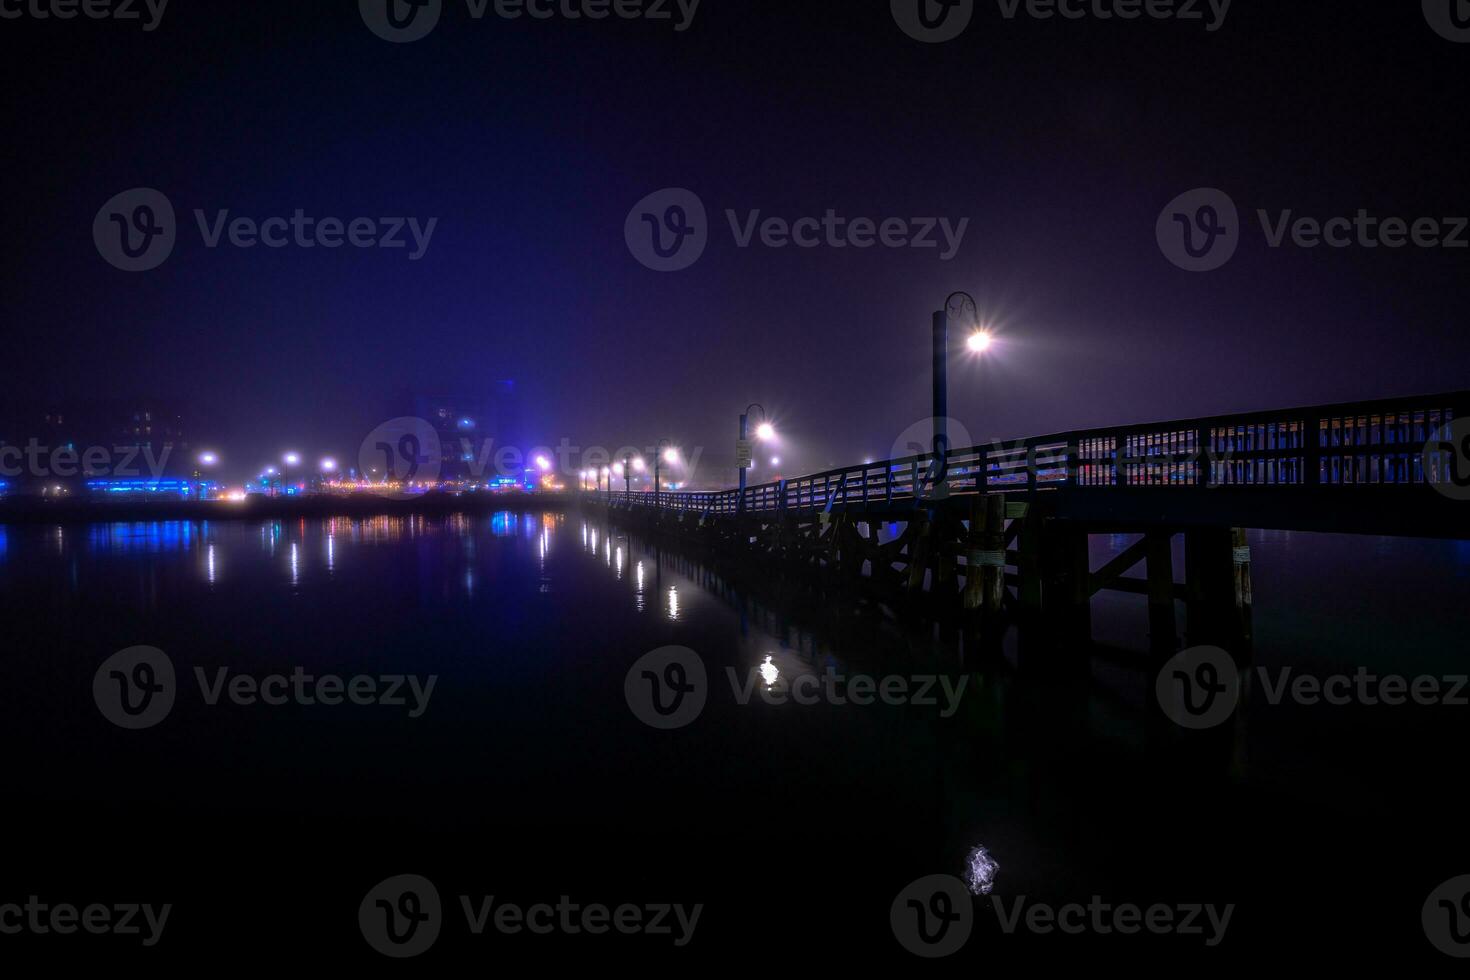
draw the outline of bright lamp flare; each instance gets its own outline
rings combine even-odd
[[[337,464],[335,460],[331,458],[324,458],[319,465],[324,472],[334,472],[337,468]]]
[[[970,351],[974,353],[981,353],[987,350],[991,346],[992,338],[988,332],[982,331],[978,331],[970,335],[967,341],[967,346]]]
[[[200,463],[207,466],[215,465],[218,461],[218,455],[213,452],[207,451],[200,454],[199,459]]]
[[[769,441],[775,438],[775,430],[771,423],[766,422],[759,425],[756,431],[757,437],[763,441]]]
[[[677,462],[678,458],[678,454],[676,450],[672,448],[664,450],[663,459],[666,463],[673,464]]]
[[[549,460],[544,456],[537,456],[535,462],[537,467],[543,471],[549,471],[551,465]]]
[[[645,464],[643,459],[640,457],[633,460],[633,469],[638,472],[642,472],[645,468]]]
[[[300,457],[298,453],[292,452],[287,452],[283,457],[283,461],[288,465],[293,466],[298,465],[300,461]]]

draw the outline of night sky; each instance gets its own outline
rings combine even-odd
[[[1437,36],[1417,3],[1236,0],[1218,31],[1196,22],[1004,19],[995,2],[982,2],[961,38],[932,46],[908,38],[882,0],[703,0],[688,31],[669,22],[470,19],[463,0],[450,0],[434,33],[417,43],[389,44],[367,30],[355,0],[172,0],[156,31],[113,20],[0,19],[4,120],[3,314],[7,400],[23,406],[99,397],[167,399],[232,423],[231,454],[253,465],[289,446],[351,455],[401,391],[480,393],[491,379],[517,379],[535,439],[615,446],[666,438],[728,458],[739,409],[758,400],[775,414],[796,465],[813,470],[887,454],[903,430],[929,416],[929,317],[952,289],[970,290],[1002,341],[984,366],[955,357],[950,410],[978,440],[1091,426],[1467,387],[1470,249],[1268,248],[1255,211],[1441,218],[1470,214],[1466,161],[1470,47]],[[193,209],[251,216],[438,217],[430,247],[418,262],[403,250],[204,247]],[[736,247],[724,211],[765,215],[970,218],[962,250],[947,263],[933,250]],[[160,269],[133,275],[108,266],[92,243],[93,217],[112,195],[139,186],[161,189],[179,212],[179,245]],[[692,268],[664,275],[638,264],[623,240],[624,221],[636,201],[666,186],[692,189],[710,210],[710,246]],[[1185,273],[1161,254],[1154,224],[1170,199],[1199,186],[1226,190],[1246,221],[1237,255],[1214,273]]]

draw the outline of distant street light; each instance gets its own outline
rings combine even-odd
[[[321,460],[320,465],[320,469],[324,472],[328,473],[337,471],[337,464],[335,460],[329,457]]]
[[[283,455],[283,462],[288,466],[293,467],[300,464],[300,455],[295,452],[288,452]]]
[[[989,332],[982,330],[978,330],[970,335],[967,341],[967,346],[970,352],[978,354],[985,352],[991,346],[993,339]]]
[[[206,466],[213,466],[217,464],[219,460],[217,453],[210,451],[205,451],[199,454],[198,460],[201,465]]]

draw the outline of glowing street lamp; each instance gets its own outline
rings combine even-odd
[[[300,455],[293,451],[287,452],[282,457],[285,464],[292,467],[299,465],[300,461]]]
[[[321,460],[319,465],[322,472],[327,473],[335,472],[337,469],[337,462],[333,459],[329,457]]]
[[[551,467],[550,461],[544,456],[540,456],[538,455],[535,460],[536,466],[543,472],[549,471]]]
[[[759,409],[760,421],[756,429],[757,437],[763,441],[771,441],[776,437],[773,425],[768,421],[764,407],[757,403],[751,403],[739,417],[739,443],[743,446],[749,441],[748,424],[752,409]],[[739,492],[737,496],[737,513],[743,513],[745,496],[747,468],[753,468],[753,460],[745,466],[739,466]]]
[[[198,460],[201,465],[206,466],[215,466],[219,461],[218,454],[212,451],[205,451],[199,454]]]
[[[934,430],[932,448],[934,460],[931,479],[936,495],[943,495],[948,467],[949,440],[947,430],[947,393],[948,327],[952,318],[968,323],[972,332],[966,347],[973,353],[980,353],[990,346],[990,335],[981,329],[976,301],[967,293],[957,290],[947,298],[942,309],[934,313],[932,318],[933,374],[932,409]]]

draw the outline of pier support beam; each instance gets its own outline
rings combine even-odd
[[[1193,645],[1213,645],[1223,647],[1242,661],[1249,658],[1252,643],[1250,554],[1244,529],[1223,527],[1189,529],[1186,533],[1186,591],[1188,615],[1188,640]]]
[[[1179,642],[1174,600],[1173,565],[1171,545],[1172,534],[1161,531],[1148,531],[1146,535],[1146,549],[1147,581],[1150,633],[1150,648],[1154,653],[1169,657],[1178,650]]]

